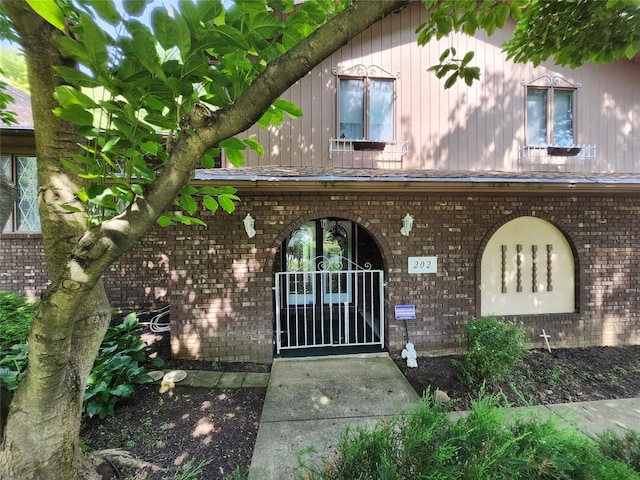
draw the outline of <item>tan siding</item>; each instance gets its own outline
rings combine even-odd
[[[304,115],[301,119],[285,120],[281,126],[259,133],[258,138],[265,144],[266,156],[260,159],[249,153],[247,165],[267,164],[390,168],[389,164],[379,161],[379,153],[357,152],[329,157],[328,140],[337,135],[336,79],[332,72],[333,68],[343,69],[360,64],[373,65],[400,76],[396,83],[395,138],[409,141],[409,153],[402,160],[402,168],[468,170],[491,170],[514,171],[518,169],[518,146],[524,143],[525,90],[520,81],[529,82],[542,75],[558,76],[583,85],[577,90],[576,137],[578,144],[597,144],[598,159],[588,166],[594,171],[640,172],[640,90],[637,85],[640,77],[640,66],[624,61],[604,66],[587,65],[574,70],[554,66],[550,61],[538,67],[508,63],[500,45],[511,35],[506,29],[489,37],[481,32],[473,38],[459,35],[420,47],[416,44],[415,30],[426,15],[418,2],[399,13],[387,17],[343,47],[290,89],[284,97],[303,107]],[[426,69],[438,61],[441,51],[455,45],[460,58],[470,49],[476,52],[474,64],[481,68],[481,80],[470,88],[460,81],[447,91],[442,82]]]

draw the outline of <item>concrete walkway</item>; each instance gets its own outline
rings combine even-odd
[[[277,359],[273,363],[249,475],[250,480],[282,480],[296,478],[297,453],[312,445],[318,454],[305,457],[305,461],[312,462],[331,455],[337,442],[347,425],[372,425],[384,418],[389,418],[419,404],[420,399],[393,361],[386,354],[378,356],[373,355],[292,359]]]
[[[420,399],[393,361],[387,356],[371,356],[325,357],[313,359],[277,359],[273,364],[249,475],[250,480],[286,480],[302,477],[296,468],[298,452],[310,446],[314,447],[317,454],[304,456],[306,462],[317,462],[324,458],[330,457],[346,426],[372,426],[378,421],[410,409],[419,403]],[[535,415],[543,419],[555,414],[561,422],[574,425],[587,434],[595,434],[611,428],[621,434],[627,430],[640,431],[640,399],[622,399],[509,409],[512,415]],[[464,412],[454,412],[452,416],[464,415]]]

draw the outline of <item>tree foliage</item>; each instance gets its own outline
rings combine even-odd
[[[145,1],[124,3],[124,12],[119,12],[110,0],[76,4],[76,23],[67,35],[58,37],[58,46],[63,55],[78,62],[84,68],[56,67],[54,71],[68,83],[57,88],[55,94],[60,105],[54,114],[76,125],[89,142],[83,147],[85,151],[62,163],[90,182],[77,195],[87,206],[87,224],[94,225],[121,212],[138,196],[144,195],[145,186],[153,182],[168,160],[173,145],[180,136],[196,134],[182,122],[185,115],[194,110],[204,118],[234,103],[268,64],[290,49],[343,7],[331,1],[305,2],[295,12],[292,0],[236,2],[229,10],[218,0],[196,3],[186,0],[170,16],[165,8],[155,8],[151,14],[151,25],[147,26],[138,19],[144,8]],[[220,208],[231,213],[238,198],[233,187],[201,187],[185,186],[175,202],[182,212],[162,215],[157,222],[164,226],[176,221],[186,224],[205,224],[195,216],[199,196],[205,208],[215,212]],[[240,166],[244,161],[243,151],[250,149],[262,156],[264,148],[253,138],[230,137],[209,150],[201,157],[201,166],[211,169],[222,151],[233,165]],[[303,114],[298,107],[284,100],[276,100],[257,122],[262,126],[279,123],[285,115],[298,116]],[[118,35],[112,36],[99,28],[98,18],[113,26]],[[47,17],[58,26],[62,11],[49,8]],[[71,211],[78,211],[76,206],[65,206]]]
[[[517,62],[531,62],[536,65],[551,58],[557,65],[566,65],[574,68],[590,61],[599,64],[607,63],[625,57],[631,59],[640,51],[640,0],[566,0],[562,1],[532,1],[523,12],[521,21],[517,25],[512,39],[504,45],[509,57]]]
[[[550,58],[557,64],[574,68],[591,61],[598,64],[606,63],[622,58],[633,58],[640,50],[640,0],[567,0],[559,1],[537,0],[478,1],[474,0],[423,0],[425,7],[430,13],[428,19],[417,28],[418,43],[424,45],[434,39],[441,39],[456,31],[473,36],[477,30],[484,30],[490,35],[504,27],[510,18],[517,22],[512,38],[503,45],[508,58],[521,63],[531,62],[536,66]],[[480,70],[471,64],[475,52],[466,52],[460,59],[455,48],[451,46],[443,52],[437,64],[429,68],[439,78],[445,78],[444,88],[451,88],[459,79],[469,85],[480,78]]]

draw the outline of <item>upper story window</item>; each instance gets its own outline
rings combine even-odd
[[[339,139],[382,141],[394,141],[395,114],[394,110],[395,96],[395,82],[397,77],[373,66],[358,65],[343,72],[333,71],[338,77],[338,130],[337,135]]]
[[[5,175],[12,181],[17,188],[17,200],[12,214],[4,229],[4,232],[32,232],[41,230],[38,208],[38,199],[37,166],[36,157],[32,156],[12,154],[14,155],[1,154],[0,157],[0,168]]]
[[[560,146],[571,146],[576,144],[575,131],[575,120],[574,116],[576,96],[576,91],[580,84],[575,85],[570,82],[559,77],[543,76],[525,85],[526,91],[526,145],[531,146],[543,146],[547,145]]]

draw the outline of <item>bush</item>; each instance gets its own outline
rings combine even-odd
[[[133,385],[147,383],[151,381],[143,365],[147,360],[146,347],[139,337],[140,327],[134,312],[126,317],[121,324],[109,327],[100,348],[87,382],[84,398],[83,410],[90,417],[97,415],[101,418],[114,414],[114,407],[119,399],[129,397],[133,392]],[[26,372],[28,345],[24,342],[14,344],[0,351],[0,380],[11,391],[16,389]],[[23,301],[11,298],[12,305],[31,305]],[[22,314],[20,318],[25,319],[28,315]]]
[[[504,480],[520,479],[561,480],[614,478],[618,480],[640,479],[630,466],[605,454],[598,449],[594,441],[573,428],[558,428],[551,419],[544,421],[532,417],[521,420],[509,420],[507,410],[498,408],[498,397],[481,395],[465,417],[453,421],[443,405],[434,403],[431,395],[426,395],[418,409],[404,416],[398,416],[371,429],[361,428],[346,431],[339,443],[335,456],[326,459],[323,465],[316,467],[301,466],[309,480],[385,479],[394,480],[413,478],[477,480],[481,479]]]
[[[619,436],[610,430],[603,433],[597,437],[597,444],[600,451],[607,456],[619,460],[632,466],[636,472],[640,474],[640,433],[632,430],[627,430],[623,436]]]
[[[92,370],[89,376],[84,396],[84,410],[90,418],[96,414],[101,418],[114,415],[114,407],[118,400],[130,396],[133,392],[133,385],[147,383],[153,381],[146,373],[146,368],[140,364],[147,361],[146,347],[139,337],[140,327],[134,312],[125,317],[120,325],[110,326],[103,340]]]
[[[24,376],[26,372],[28,350],[26,342],[12,345],[9,349],[4,350],[0,350],[0,382],[10,391],[15,390]]]
[[[24,296],[12,293],[4,292],[0,292],[0,350],[4,350],[15,344],[26,343],[30,327],[35,311],[38,306],[39,302],[28,302]]]
[[[485,382],[489,383],[501,381],[507,373],[519,366],[526,351],[523,328],[511,322],[507,322],[494,316],[474,318],[464,327],[463,340],[466,346],[466,352],[462,361],[455,361],[456,366],[460,369],[462,379],[471,385],[479,385]]]

